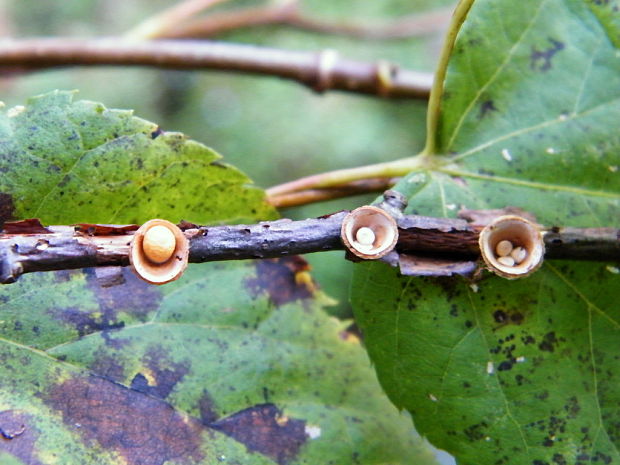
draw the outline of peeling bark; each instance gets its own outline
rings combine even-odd
[[[189,261],[195,263],[211,261],[272,258],[309,253],[344,249],[340,236],[341,223],[348,212],[343,211],[328,216],[300,221],[281,220],[250,225],[204,226],[186,225],[185,234],[191,243]],[[0,234],[0,283],[13,283],[22,273],[106,266],[129,266],[128,249],[134,233],[129,229],[124,235],[109,225],[102,232],[112,231],[112,235],[92,234],[93,227],[86,232],[78,226],[47,226],[46,233]],[[400,236],[396,250],[401,257],[414,256],[416,261],[424,260],[424,275],[433,275],[433,271],[427,267],[433,263],[441,264],[438,275],[445,275],[451,264],[476,261],[479,256],[477,240],[481,226],[461,219],[433,218],[409,215],[397,218]],[[554,259],[605,261],[620,261],[620,230],[611,228],[552,228],[543,228],[546,248],[545,258]],[[399,264],[397,260],[386,260],[393,265]],[[462,266],[454,265],[454,269],[462,270]]]

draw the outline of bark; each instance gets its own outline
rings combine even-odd
[[[116,65],[121,66],[152,66],[161,68],[205,70],[216,70],[273,76],[296,81],[317,91],[338,90],[389,97],[416,98],[427,99],[429,94],[433,75],[402,69],[386,62],[370,63],[355,61],[340,57],[337,52],[330,50],[315,52],[290,51],[264,47],[209,41],[180,41],[168,40],[146,41],[106,38],[92,39],[42,38],[40,39],[0,40],[0,68],[11,69],[15,71],[30,71],[54,67]]]

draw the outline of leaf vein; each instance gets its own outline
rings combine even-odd
[[[508,52],[505,58],[492,75],[488,79],[486,83],[479,87],[476,94],[464,111],[461,116],[451,135],[447,145],[448,148],[451,147],[460,131],[465,119],[471,112],[474,106],[491,84],[497,79],[500,74],[508,64],[516,52],[516,50],[535,23],[547,0],[542,0],[539,5],[536,11],[532,16],[531,19],[519,37],[515,42]]]

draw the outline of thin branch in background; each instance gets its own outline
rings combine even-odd
[[[212,37],[225,32],[242,28],[269,25],[275,25],[286,26],[323,34],[345,36],[362,39],[387,40],[401,39],[431,34],[445,29],[453,8],[448,8],[409,15],[391,22],[380,24],[357,24],[346,22],[338,22],[309,17],[300,11],[299,2],[293,1],[284,3],[260,7],[239,9],[220,13],[214,13],[202,18],[190,20],[185,23],[179,23],[168,30],[161,30],[158,38],[201,38]]]
[[[431,74],[400,69],[396,66],[386,62],[371,63],[355,61],[342,58],[333,50],[314,52],[289,51],[271,48],[218,42],[198,41],[135,41],[109,38],[95,39],[46,38],[40,39],[0,40],[0,68],[8,68],[12,71],[30,71],[56,67],[113,65],[134,66],[150,66],[175,69],[204,69],[274,76],[299,82],[318,92],[330,90],[341,90],[384,97],[428,99],[433,78]]]
[[[324,34],[341,35],[355,38],[383,40],[401,39],[426,35],[442,31],[446,28],[453,8],[449,8],[428,12],[412,14],[393,21],[389,23],[372,25],[333,22],[329,22],[301,15],[299,12],[284,24],[294,27]]]
[[[238,9],[219,13],[214,13],[202,18],[195,19],[183,24],[178,24],[167,30],[162,30],[160,34],[157,38],[172,38],[176,39],[199,38],[207,38],[215,36],[222,33],[243,28],[268,25],[279,25],[287,22],[297,9],[297,2],[285,2],[287,3],[267,6]]]
[[[229,0],[186,0],[146,19],[126,33],[126,36],[133,39],[149,39],[158,37],[165,33],[165,31],[175,28],[178,24],[207,9],[225,2]]]
[[[376,192],[382,192],[391,187],[397,182],[398,178],[370,178],[356,181],[336,187],[321,189],[310,189],[266,197],[269,204],[277,208],[283,208],[294,207],[346,197]]]
[[[14,31],[14,19],[12,16],[12,12],[9,8],[7,2],[0,0],[0,37],[10,37]]]

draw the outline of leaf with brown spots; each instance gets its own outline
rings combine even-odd
[[[181,281],[156,289],[160,294],[159,309],[146,320],[112,330],[96,331],[78,339],[47,350],[51,356],[95,373],[114,385],[165,404],[202,425],[212,435],[210,440],[217,453],[222,453],[218,441],[234,442],[246,463],[317,463],[327,460],[345,464],[353,453],[361,464],[409,463],[409,456],[417,456],[421,464],[434,462],[415,438],[406,418],[400,416],[382,395],[357,337],[341,337],[346,326],[328,317],[320,307],[324,297],[318,292],[274,306],[273,296],[267,291],[257,292],[246,284],[259,280],[260,267],[253,262],[240,263],[214,263],[190,267]],[[307,267],[300,258],[281,264],[270,262],[292,276],[299,267]],[[92,410],[84,394],[74,396],[86,412]],[[344,445],[340,438],[344,427],[355,440]],[[67,387],[61,385],[53,389],[55,397]],[[69,406],[60,409],[74,412],[77,407]],[[71,417],[66,422],[84,422]],[[141,421],[137,413],[131,416]]]
[[[5,109],[0,111],[0,224],[10,219],[39,218],[45,224],[67,224],[87,222],[93,231],[104,229],[107,223],[141,223],[152,218],[163,218],[176,222],[184,219],[203,223],[252,220],[257,217],[264,219],[274,216],[274,211],[264,200],[264,193],[249,184],[249,179],[235,168],[218,162],[221,155],[179,133],[159,131],[157,125],[134,116],[131,111],[108,109],[98,102],[74,101],[74,92],[56,91],[29,99],[20,111]]]
[[[94,442],[105,450],[117,452],[128,465],[162,465],[173,459],[182,465],[200,463],[204,457],[201,447],[204,426],[194,419],[185,417],[167,404],[155,399],[101,378],[91,377],[76,377],[52,386],[43,396],[44,403],[60,413],[65,424],[70,427],[78,425],[77,433],[87,446]]]
[[[310,298],[312,297],[316,289],[316,285],[308,273],[310,266],[301,256],[292,256],[273,259],[268,259],[257,261],[256,266],[257,275],[256,279],[249,280],[247,284],[254,295],[258,295],[265,291],[274,305],[278,307],[287,303]]]
[[[348,463],[356,461],[361,464],[408,463],[434,464],[434,458],[416,436],[407,418],[400,415],[382,393],[357,337],[344,337],[347,325],[328,317],[321,308],[324,298],[319,291],[302,300],[291,300],[276,308],[268,292],[253,293],[246,284],[259,279],[256,263],[209,263],[190,267],[182,280],[160,288],[138,281],[118,286],[110,299],[110,289],[97,289],[91,270],[55,276],[51,273],[33,274],[8,288],[14,292],[0,307],[7,319],[18,308],[20,313],[0,326],[0,394],[7,408],[24,416],[8,418],[0,427],[24,448],[19,457],[27,464],[45,464],[46,453],[62,454],[68,464],[115,465],[120,459],[129,465],[216,465],[222,456],[245,464]],[[29,307],[13,307],[20,301],[31,302]],[[139,295],[144,296],[146,309],[140,309]],[[31,326],[38,317],[40,328],[35,332]],[[353,439],[342,442],[344,430]],[[16,436],[22,422],[27,428]]]
[[[352,288],[355,317],[365,337],[364,341],[385,390],[396,405],[411,412],[417,428],[437,446],[455,455],[458,462],[479,465],[620,463],[620,307],[617,302],[620,277],[616,264],[582,263],[548,263],[527,279],[509,281],[487,274],[475,284],[455,276],[448,287],[445,278],[405,278],[381,264],[358,265]],[[620,117],[619,2],[568,0],[462,0],[457,11],[467,17],[458,31],[452,30],[453,50],[441,69],[447,73],[431,98],[428,139],[420,169],[394,186],[409,199],[409,210],[425,216],[455,217],[458,209],[497,209],[511,205],[533,213],[541,224],[582,227],[619,227],[620,209],[620,134],[616,128]]]
[[[243,410],[211,424],[210,427],[222,432],[245,445],[251,452],[258,452],[271,458],[280,465],[286,465],[297,457],[300,448],[309,439],[305,427],[305,421],[286,417],[274,404],[261,404]]]

